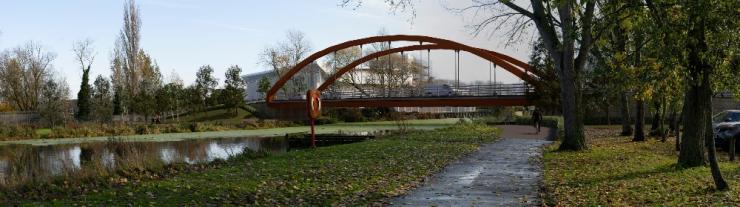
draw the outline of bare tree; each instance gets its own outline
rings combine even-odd
[[[333,74],[342,68],[356,60],[361,58],[362,52],[359,46],[352,47],[340,50],[329,55],[328,59],[323,63],[331,70],[329,74]],[[352,87],[360,91],[361,93],[366,94],[366,93],[360,85],[365,82],[360,77],[362,72],[356,69],[352,69],[338,79],[335,83],[330,86],[328,91],[330,94],[347,86]]]
[[[55,58],[55,54],[45,51],[40,45],[30,42],[22,46],[17,47],[9,51],[5,51],[0,54],[0,95],[10,102],[12,106],[15,110],[26,111],[32,111],[37,109],[39,105],[39,98],[41,96],[45,82],[51,76],[52,62]]]
[[[110,57],[110,61],[111,77],[110,77],[113,88],[114,91],[121,92],[125,84],[123,57],[122,51],[120,50],[121,46],[122,48],[120,38],[115,43],[114,49],[111,52]]]
[[[87,68],[89,69],[95,58],[96,54],[96,53],[92,47],[93,41],[93,40],[88,38],[88,39],[83,40],[75,42],[73,46],[73,51],[75,54],[76,59],[82,68]]]
[[[277,77],[279,77],[292,68],[309,55],[308,53],[311,51],[311,45],[305,37],[305,34],[299,31],[293,30],[289,30],[286,35],[287,39],[283,42],[279,42],[276,46],[266,48],[260,55],[261,62],[270,68]],[[297,96],[301,95],[308,89],[307,86],[308,76],[309,71],[302,70],[300,73],[292,77],[281,90],[287,97]]]
[[[182,86],[184,85],[184,82],[178,73],[173,69],[170,73],[168,81],[170,81],[167,83],[171,83]]]
[[[414,75],[419,73],[421,67],[417,61],[413,61],[407,56],[400,54],[390,54],[388,56],[369,61],[368,63],[369,67],[369,72],[370,82],[375,88],[379,90],[382,95],[388,97],[398,95],[400,95],[400,89],[409,88],[412,86],[412,79]]]
[[[408,12],[410,15],[409,21],[412,22],[416,16],[416,11],[413,0],[383,0],[386,5],[388,5],[391,13],[401,13]],[[351,7],[355,9],[362,6],[363,0],[340,0],[339,5],[343,7]]]
[[[382,94],[380,95],[388,97],[395,95],[394,92],[400,91],[395,89],[407,88],[411,86],[412,81],[409,80],[415,75],[419,73],[421,69],[421,64],[417,61],[410,61],[409,57],[402,54],[390,54],[367,62],[368,69],[367,80],[366,78],[367,84],[372,86]],[[381,42],[379,43],[373,43],[366,53],[373,53],[388,50],[392,48],[391,42]],[[387,35],[386,29],[381,29],[378,33],[379,36]]]
[[[134,0],[127,0],[124,5],[123,26],[120,32],[113,54],[114,56],[112,66],[115,89],[119,89],[123,99],[122,102],[126,109],[131,109],[135,108],[133,99],[139,90],[140,79],[142,75],[139,69],[141,67],[140,54],[140,37],[141,22],[139,9]]]
[[[125,108],[123,101],[123,97],[125,81],[124,70],[123,57],[120,49],[121,47],[120,38],[115,42],[115,46],[113,50],[110,55],[111,57],[110,67],[111,71],[110,79],[113,93],[113,115],[126,115]]]
[[[112,76],[111,78],[116,96],[115,108],[122,108],[123,114],[138,114],[147,117],[154,112],[154,99],[156,91],[161,87],[161,74],[158,66],[154,60],[142,49],[140,44],[141,36],[141,14],[139,8],[134,0],[127,0],[124,5],[123,25],[113,51],[111,64]]]

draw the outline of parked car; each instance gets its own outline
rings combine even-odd
[[[716,146],[725,149],[729,149],[729,140],[732,138],[736,139],[736,151],[740,149],[740,110],[728,110],[717,114],[712,118],[715,141]]]

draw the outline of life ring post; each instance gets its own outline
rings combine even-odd
[[[315,121],[316,119],[311,118],[310,122],[311,126],[311,147],[314,148],[316,147],[315,129]]]
[[[316,147],[315,130],[315,123],[316,119],[320,116],[321,111],[321,107],[320,90],[312,89],[307,91],[306,95],[307,105],[307,114],[310,120],[311,134],[311,147],[314,148]]]

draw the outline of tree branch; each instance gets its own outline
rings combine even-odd
[[[586,9],[584,14],[581,18],[582,22],[582,26],[581,30],[582,34],[582,38],[579,50],[579,53],[575,60],[576,68],[582,68],[584,65],[588,57],[589,51],[592,45],[593,39],[593,33],[592,24],[595,7],[595,1],[589,1],[586,5]]]

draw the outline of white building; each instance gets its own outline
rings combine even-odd
[[[263,100],[265,98],[263,94],[259,92],[259,83],[263,78],[267,78],[269,81],[271,86],[276,82],[279,77],[277,75],[274,71],[268,70],[269,71],[264,71],[245,75],[241,78],[246,82],[247,88],[247,92],[246,101],[251,102]],[[326,77],[326,73],[323,68],[318,65],[315,61],[304,68],[293,77],[299,78],[304,80],[306,90],[318,87],[324,81],[324,77]]]

